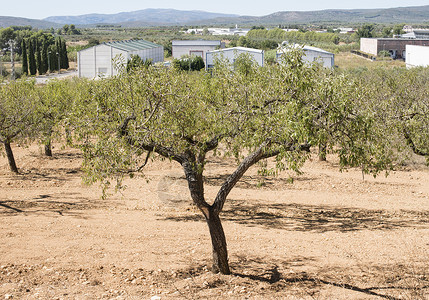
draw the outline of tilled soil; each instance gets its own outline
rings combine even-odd
[[[304,166],[302,175],[286,172],[275,178],[264,178],[258,175],[256,167],[248,171],[231,193],[221,216],[227,238],[232,275],[213,274],[210,270],[211,248],[207,227],[202,216],[191,203],[185,178],[179,165],[167,161],[150,163],[143,176],[125,180],[126,189],[103,200],[100,187],[83,185],[80,167],[82,156],[73,149],[54,149],[54,158],[44,157],[36,144],[26,149],[13,145],[21,174],[15,175],[9,172],[6,158],[0,156],[0,299],[163,299],[429,299],[429,169],[418,159],[387,176],[362,178],[360,170],[353,169],[340,173],[333,157],[328,157],[328,162],[318,162],[316,155]],[[234,170],[234,160],[211,157],[206,172],[206,198],[213,199],[226,176]]]

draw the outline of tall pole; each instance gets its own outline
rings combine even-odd
[[[1,78],[3,74],[2,73],[2,67],[3,65],[2,60],[3,54],[0,54],[0,78]]]
[[[60,61],[60,56],[58,52],[55,54],[57,54],[58,60],[58,74],[60,74],[60,68],[61,70]]]
[[[16,41],[10,40],[9,39],[9,43],[11,51],[11,80],[15,80],[15,71],[14,60],[14,56],[13,49],[16,43],[14,42]]]
[[[48,54],[48,76],[50,73],[50,57],[51,51],[49,51]]]

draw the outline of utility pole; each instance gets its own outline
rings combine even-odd
[[[3,65],[2,60],[3,54],[0,54],[0,81],[3,74],[1,73],[3,73],[2,69]]]
[[[9,40],[9,43],[11,51],[11,80],[15,80],[15,74],[14,57],[13,48],[15,47],[16,43],[14,40]]]
[[[48,54],[48,76],[50,73],[50,69],[51,71],[50,66],[50,57],[51,51],[49,51]]]
[[[56,53],[58,57],[58,74],[60,74],[61,65],[60,64],[60,55],[58,52]]]

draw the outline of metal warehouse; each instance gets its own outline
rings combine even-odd
[[[225,48],[225,43],[218,40],[172,40],[172,58],[180,58],[185,55],[193,55],[202,57],[205,63],[206,56],[206,52],[214,50],[220,48]]]
[[[329,68],[333,68],[335,65],[335,56],[334,54],[319,48],[314,47],[310,46],[304,46],[302,49],[304,53],[303,54],[302,58],[304,62],[311,62],[315,61],[320,63],[325,67]],[[281,57],[284,53],[284,51],[287,51],[287,47],[282,49],[278,50],[276,54],[276,58],[278,62],[281,61]],[[295,45],[295,47],[300,47],[297,45]]]
[[[240,55],[245,53],[250,55],[250,56],[258,65],[263,66],[264,60],[264,52],[263,50],[241,47],[234,47],[218,50],[210,51],[206,53],[206,68],[210,68],[214,66],[216,58],[222,59],[227,59],[230,63],[234,63],[235,59]]]
[[[107,42],[78,52],[77,56],[78,76],[81,77],[92,78],[116,75],[118,72],[115,61],[121,61],[125,66],[132,55],[138,55],[145,61],[149,59],[154,63],[164,61],[164,51],[163,46],[143,40],[126,40],[124,41]]]
[[[406,64],[407,68],[416,67],[428,67],[429,65],[429,46],[428,46],[406,45]]]
[[[392,38],[361,38],[360,43],[360,51],[371,54],[376,56],[382,51],[388,51],[393,59],[405,59],[406,55],[406,45],[429,46],[429,39],[414,39]]]

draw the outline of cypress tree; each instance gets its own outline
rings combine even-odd
[[[36,51],[36,56],[37,68],[39,75],[43,74],[43,69],[41,55],[41,50],[40,41],[36,40],[36,45],[35,43]]]
[[[56,63],[57,69],[60,68],[61,70],[61,47],[60,42],[61,38],[60,37],[56,40],[55,44],[56,52]],[[59,63],[60,65],[57,64]]]
[[[34,53],[33,43],[31,42],[31,38],[28,43],[28,55],[29,69],[30,75],[36,75],[37,70],[36,61]]]
[[[58,60],[56,54],[56,49],[55,45],[51,45],[49,48],[49,52],[51,52],[49,59],[50,59],[50,70],[51,72],[57,70],[58,70]]]
[[[27,47],[25,41],[25,39],[23,39],[22,42],[22,73],[26,75],[28,75],[28,64],[27,51]]]
[[[68,68],[69,70],[69,63],[68,59],[66,43],[65,40],[62,40],[62,45],[61,49],[62,47],[63,58],[62,56],[63,60],[63,68],[67,70]]]
[[[42,47],[41,52],[42,50],[42,58],[41,56],[42,62],[42,67],[43,65],[42,73],[46,73],[48,70],[48,50],[47,41],[44,39],[42,43]]]

